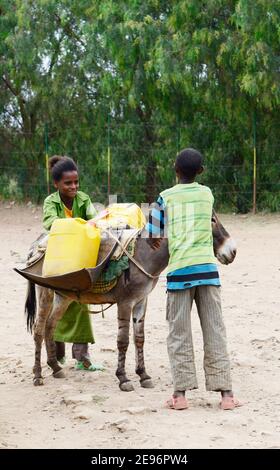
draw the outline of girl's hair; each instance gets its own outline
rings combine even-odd
[[[69,171],[78,171],[77,165],[75,163],[70,157],[54,155],[49,160],[49,169],[50,169],[53,180],[57,182],[61,180],[62,178],[63,173]]]

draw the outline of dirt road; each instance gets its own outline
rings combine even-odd
[[[32,337],[26,332],[23,308],[27,283],[11,269],[22,266],[28,247],[41,231],[41,209],[31,205],[22,207],[0,202],[0,285],[1,301],[0,312],[1,332],[0,355],[0,447],[5,448],[249,448],[263,448],[280,447],[279,377],[280,373],[280,215],[250,216],[221,216],[221,220],[237,241],[238,253],[235,262],[229,266],[220,266],[224,317],[227,329],[229,351],[231,356],[234,390],[239,399],[245,402],[244,407],[231,411],[224,412],[218,409],[219,394],[205,392],[203,369],[203,351],[201,333],[196,311],[193,312],[193,329],[197,366],[200,388],[188,394],[191,407],[186,411],[172,411],[164,409],[162,405],[172,392],[171,380],[166,345],[167,326],[165,319],[165,302],[164,275],[149,299],[146,327],[146,360],[147,370],[154,380],[155,388],[151,390],[142,389],[134,372],[134,348],[132,340],[127,357],[127,370],[134,383],[135,391],[128,393],[120,392],[115,374],[117,358],[116,345],[117,324],[115,307],[107,311],[104,320],[101,315],[92,315],[96,344],[91,346],[92,357],[106,366],[106,372],[87,372],[75,371],[70,348],[67,344],[66,379],[53,379],[50,369],[44,365],[45,386],[37,387],[32,386],[32,371],[34,351]]]

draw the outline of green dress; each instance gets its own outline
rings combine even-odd
[[[79,343],[94,343],[94,338],[87,305],[74,301],[69,306],[62,319],[58,321],[54,334],[53,339],[60,342]],[[46,230],[50,230],[53,221],[58,218],[64,218],[66,217],[63,203],[58,192],[57,192],[50,195],[45,199],[43,209],[43,225]],[[92,218],[97,214],[88,195],[80,191],[78,191],[73,202],[72,213],[73,218],[78,217],[88,220]]]

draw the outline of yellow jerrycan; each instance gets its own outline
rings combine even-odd
[[[53,223],[50,232],[42,272],[43,276],[50,276],[63,274],[79,270],[85,268],[95,267],[97,262],[99,248],[101,239],[100,230],[96,227],[89,224],[84,220],[80,218],[66,218],[64,219],[56,219]]]
[[[97,225],[102,228],[103,227],[109,226],[113,228],[121,227],[140,228],[144,227],[146,220],[144,215],[142,211],[138,205],[134,203],[116,203],[112,204],[105,209],[105,217],[98,221]]]

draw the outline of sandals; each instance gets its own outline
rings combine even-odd
[[[180,410],[187,409],[189,405],[187,399],[183,396],[172,397],[168,400],[166,401],[164,407],[169,409]]]
[[[105,369],[103,365],[97,364],[92,363],[89,359],[84,359],[81,361],[77,361],[75,365],[75,369],[77,370],[94,371],[104,371]]]
[[[173,396],[168,400],[166,401],[164,407],[169,409],[180,410],[188,409],[189,405],[187,399],[183,396],[173,397]],[[227,396],[223,397],[219,405],[220,409],[225,410],[232,410],[238,407],[241,407],[243,404],[233,397]]]
[[[220,409],[225,410],[233,410],[234,408],[241,407],[243,404],[233,397],[227,396],[223,397],[219,405]]]
[[[58,359],[56,360],[62,365],[64,365],[66,362],[66,357],[65,356]]]

